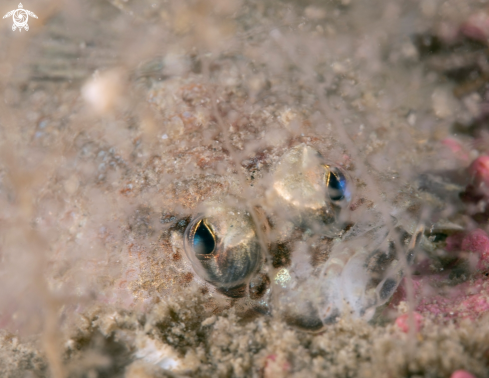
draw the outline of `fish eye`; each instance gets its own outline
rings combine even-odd
[[[341,170],[335,167],[326,166],[327,171],[325,177],[327,192],[330,198],[334,202],[339,202],[350,199],[350,194],[346,177]]]
[[[223,294],[232,297],[240,297],[246,294],[245,286],[258,269],[262,261],[262,254],[255,227],[250,215],[245,211],[216,206],[203,215],[199,215],[188,225],[184,235],[184,250],[198,276],[214,286]]]
[[[351,201],[351,182],[342,169],[331,164],[317,151],[313,148],[302,143],[285,153],[273,171],[273,181],[271,189],[267,193],[267,204],[276,218],[285,219],[284,224],[288,221],[303,229],[307,228],[316,233],[331,237],[337,236],[344,228],[348,219],[348,209],[346,205]]]
[[[195,252],[196,257],[200,259],[206,259],[210,257],[214,251],[216,246],[215,236],[211,228],[207,223],[206,219],[202,219],[197,222],[193,239],[193,248]]]

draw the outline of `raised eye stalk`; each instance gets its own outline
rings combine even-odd
[[[329,163],[316,150],[309,146],[301,144],[288,151],[282,158],[275,168],[273,174],[273,183],[267,194],[267,205],[272,216],[280,220],[287,220],[302,228],[308,228],[312,230],[318,235],[330,237],[337,237],[343,230],[348,217],[348,207],[353,189],[351,180],[340,168]]]

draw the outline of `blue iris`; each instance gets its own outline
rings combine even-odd
[[[347,195],[347,182],[345,176],[337,169],[331,169],[329,175],[327,183],[328,193],[332,201],[340,201],[344,199]]]
[[[215,242],[213,234],[203,220],[198,223],[199,224],[195,232],[193,242],[193,247],[196,254],[203,255],[207,255],[211,254],[214,250],[215,246]]]

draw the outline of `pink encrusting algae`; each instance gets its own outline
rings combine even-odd
[[[442,248],[447,259],[444,269],[439,270],[432,268],[432,261],[428,258],[421,259],[414,268],[418,273],[404,279],[392,298],[388,308],[393,309],[403,302],[409,302],[407,284],[411,286],[414,302],[412,306],[416,319],[419,314],[429,315],[444,320],[477,319],[489,310],[489,282],[487,278],[489,266],[489,234],[482,228],[475,228],[462,231],[458,231],[448,235]],[[464,211],[468,213],[473,212],[475,204],[481,202],[485,212],[479,214],[486,214],[489,184],[489,156],[481,155],[470,164],[465,173],[469,178],[469,182],[461,197],[466,206]],[[406,315],[400,315],[396,320],[396,324],[404,331]],[[456,154],[460,153],[460,149],[455,148],[452,152]]]
[[[472,162],[468,170],[474,182],[474,184],[478,186],[483,184],[489,186],[489,155],[481,155]]]
[[[486,41],[489,37],[489,14],[485,11],[481,11],[472,15],[468,18],[466,22],[461,25],[460,32],[465,36],[475,40],[482,41]]]
[[[472,253],[476,255],[477,259],[477,270],[483,270],[489,268],[489,237],[486,232],[480,229],[475,229],[477,230],[472,231],[465,235],[462,241],[461,250],[464,252]]]
[[[489,198],[489,155],[481,155],[472,162],[468,169],[467,173],[470,181],[462,195],[462,200],[468,204],[475,204],[481,201],[484,201],[484,209],[487,210],[487,201]]]
[[[450,272],[419,276],[413,276],[409,281],[412,286],[414,295],[414,310],[420,313],[427,313],[445,319],[470,318],[474,320],[489,310],[489,297],[488,293],[489,285],[486,274],[489,263],[489,238],[486,232],[480,229],[476,229],[465,233],[457,233],[448,237],[446,243],[446,251],[460,256],[455,265],[468,261],[472,270],[471,278],[456,285],[450,284]],[[390,308],[395,308],[402,300],[407,302],[408,298],[405,279],[392,298]]]
[[[477,319],[489,310],[489,294],[488,296],[489,283],[485,277],[467,281],[455,286],[446,286],[440,289],[440,283],[448,280],[448,275],[435,275],[430,277],[417,278],[413,278],[411,282],[414,288],[414,308],[417,313],[429,315],[436,317],[442,320],[454,319],[454,320],[466,318],[471,319]],[[402,302],[407,302],[408,298],[405,287],[406,280],[400,286],[396,293],[393,297],[389,308],[394,309]]]
[[[277,356],[277,354],[271,354],[266,357],[265,364],[263,371],[263,378],[270,378],[277,377],[286,376],[289,371],[290,371],[292,367],[290,363],[286,360],[285,360],[284,356]]]
[[[403,314],[398,317],[395,322],[396,325],[402,332],[407,333],[410,331],[411,324],[415,323],[414,324],[414,328],[415,332],[419,332],[423,324],[423,319],[422,315],[417,312],[413,312],[410,314]]]
[[[468,232],[461,232],[455,233],[447,237],[446,244],[446,251],[450,253],[459,254],[463,258],[467,259],[471,262],[476,263],[474,267],[476,271],[483,271],[489,267],[489,237],[485,231],[479,228]]]
[[[468,372],[464,370],[458,370],[454,372],[453,373],[450,377],[451,378],[476,378],[475,376]]]
[[[440,142],[442,143],[442,144],[449,148],[450,152],[462,160],[468,160],[469,158],[465,147],[457,140],[453,138],[446,138]]]

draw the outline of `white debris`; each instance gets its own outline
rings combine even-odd
[[[125,80],[123,73],[119,70],[111,70],[102,73],[96,72],[91,79],[82,87],[82,95],[85,101],[98,113],[104,113],[111,110],[121,102],[121,94],[123,91]]]
[[[146,337],[138,343],[140,347],[135,354],[136,358],[142,359],[146,362],[156,365],[164,369],[174,371],[181,367],[182,363],[180,358],[172,347],[166,344],[164,344],[156,340]]]
[[[437,88],[432,95],[432,102],[433,110],[436,116],[443,119],[452,116],[457,107],[457,105],[452,93],[448,89],[442,88]]]

